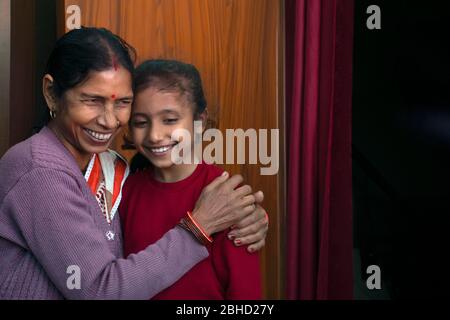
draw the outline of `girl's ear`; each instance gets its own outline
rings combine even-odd
[[[206,107],[203,112],[198,116],[198,120],[201,120],[202,122],[202,131],[203,133],[206,129],[208,116],[208,110]]]

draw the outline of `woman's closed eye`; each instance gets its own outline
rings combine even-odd
[[[103,103],[102,99],[98,98],[84,98],[86,99],[82,99],[81,102],[85,103],[85,104],[94,106],[98,105],[102,105]]]
[[[124,99],[122,100],[118,100],[115,102],[115,106],[118,107],[127,107],[131,105],[132,101],[131,99]]]

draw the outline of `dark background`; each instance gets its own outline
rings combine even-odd
[[[355,273],[355,298],[424,298],[443,297],[447,282],[448,225],[446,218],[450,211],[450,49],[450,5],[444,1],[422,1],[400,0],[378,1],[355,0],[355,14],[353,100],[353,182]],[[383,282],[382,289],[378,292],[365,289],[366,267],[372,264],[380,265]],[[370,30],[365,26],[368,15],[365,10],[373,3],[381,8],[381,30]]]

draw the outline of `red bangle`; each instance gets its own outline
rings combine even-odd
[[[213,239],[209,236],[206,233],[193,218],[190,212],[187,212],[187,216],[181,219],[180,223],[178,225],[190,232],[196,237],[199,242],[206,246],[212,243]]]
[[[212,237],[207,234],[200,225],[196,222],[192,216],[191,212],[187,211],[187,215],[189,219],[201,233],[204,238],[206,238],[209,243],[212,243],[213,241]]]

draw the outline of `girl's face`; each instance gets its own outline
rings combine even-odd
[[[171,159],[171,154],[173,147],[179,142],[171,140],[172,132],[177,129],[183,129],[188,130],[192,139],[194,135],[194,122],[193,109],[186,96],[174,91],[161,91],[156,88],[150,87],[137,94],[133,107],[131,118],[131,131],[134,143],[138,151],[143,155],[156,167],[162,169],[167,169],[174,165]]]
[[[124,67],[100,72],[92,72],[87,80],[80,85],[65,92],[62,98],[53,105],[49,107],[56,111],[56,118],[50,123],[50,127],[54,130],[58,137],[74,156],[81,169],[85,166],[93,153],[100,153],[106,151],[120,128],[127,124],[130,116],[133,97],[131,75]],[[51,76],[46,75],[44,79],[44,91],[49,88],[46,84],[51,86]]]

